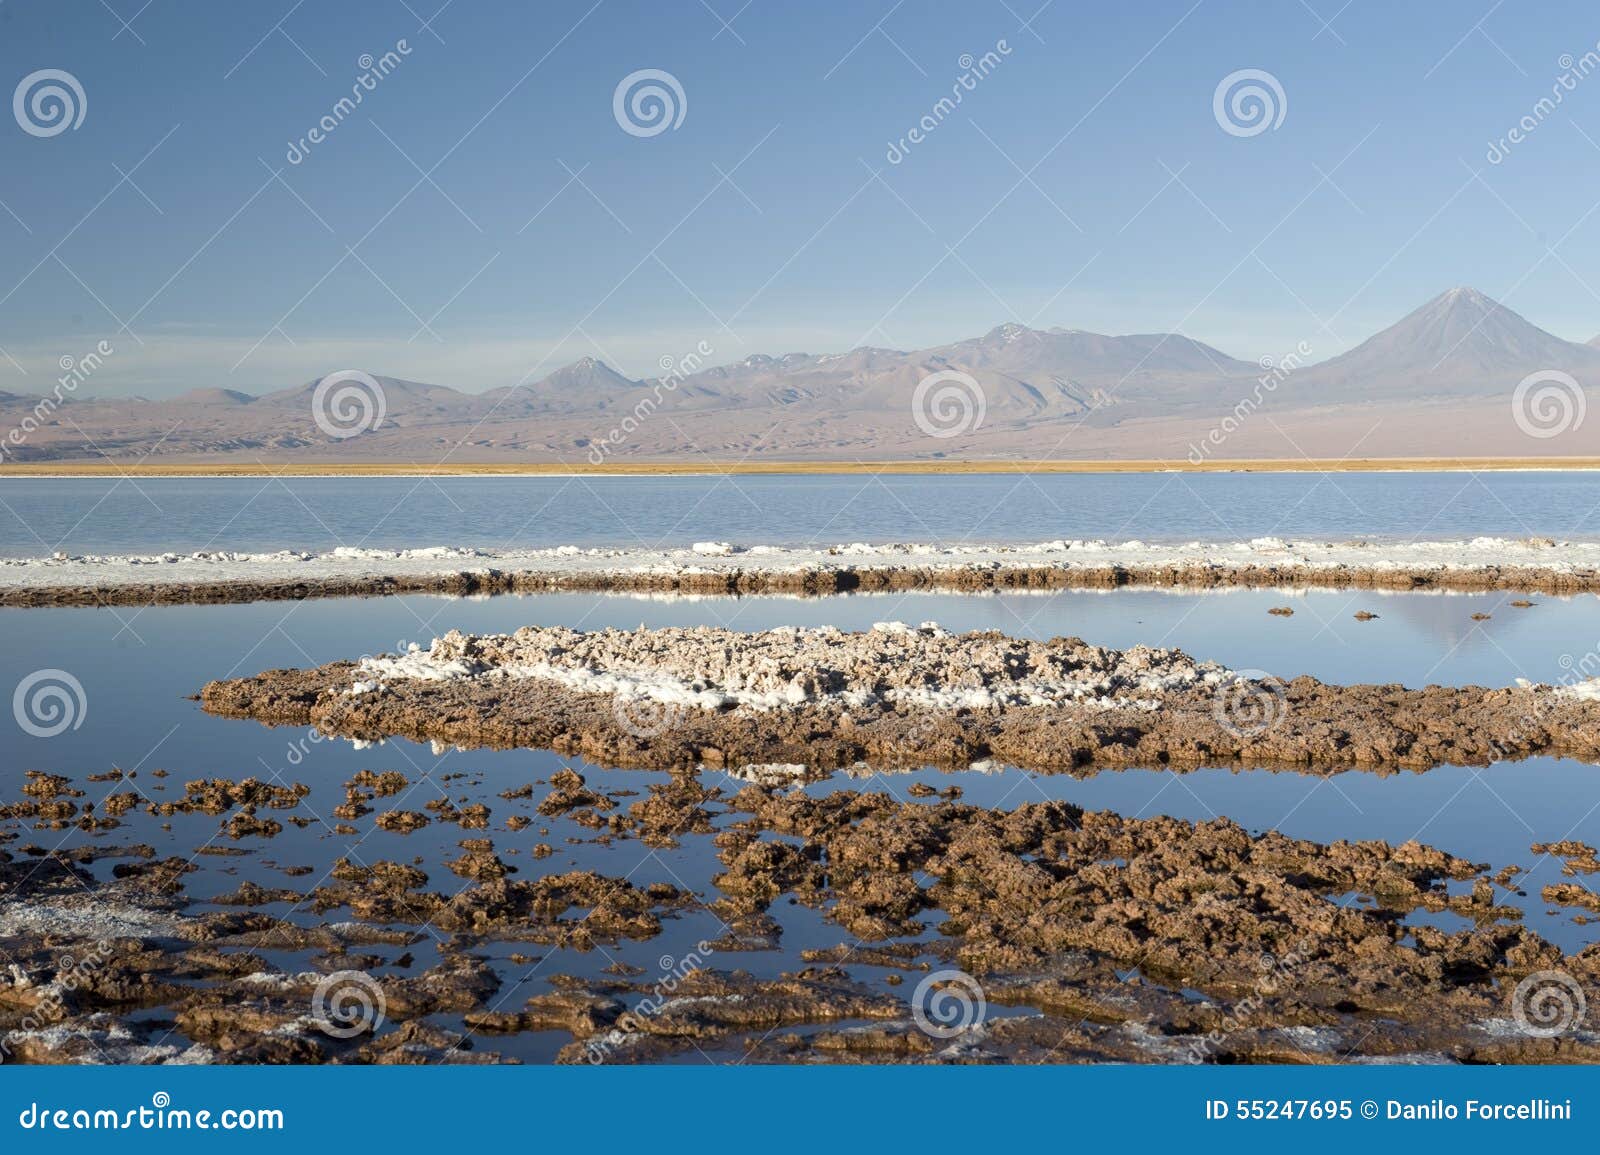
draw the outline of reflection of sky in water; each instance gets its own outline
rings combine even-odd
[[[0,514],[0,555],[35,556],[53,551],[127,553],[198,550],[329,549],[342,544],[394,548],[441,544],[493,547],[561,545],[680,546],[708,538],[746,544],[872,541],[1033,542],[1064,538],[1243,540],[1259,536],[1446,540],[1482,536],[1600,538],[1600,475],[1587,472],[1518,472],[1514,473],[946,475],[889,475],[620,478],[593,477],[317,478],[7,479]]]
[[[487,836],[524,877],[581,867],[668,881],[708,895],[719,867],[708,838],[687,838],[678,849],[653,850],[631,840],[607,848],[566,843],[594,833],[532,811],[538,800],[508,802],[498,792],[546,776],[564,761],[542,751],[452,751],[437,759],[427,747],[396,740],[360,751],[343,741],[308,741],[304,730],[213,718],[185,699],[210,679],[379,652],[456,627],[479,632],[558,622],[587,628],[711,624],[754,630],[780,624],[865,626],[879,620],[935,620],[949,628],[1076,636],[1106,645],[1166,644],[1232,665],[1331,680],[1506,684],[1516,677],[1559,680],[1561,653],[1580,655],[1600,641],[1600,598],[1534,598],[1534,609],[1511,609],[1512,595],[1390,595],[1362,592],[1237,591],[1211,594],[1073,591],[1043,596],[900,595],[804,600],[771,598],[682,600],[568,595],[468,600],[420,597],[136,609],[7,610],[0,613],[8,643],[0,657],[0,687],[46,665],[68,670],[82,681],[90,704],[82,727],[47,740],[10,732],[0,773],[5,799],[15,799],[25,768],[67,773],[95,800],[127,785],[84,783],[83,777],[115,766],[142,768],[136,784],[159,799],[178,796],[183,781],[204,776],[282,778],[314,787],[306,810],[265,813],[331,816],[345,781],[360,769],[398,769],[412,779],[467,773],[442,785],[455,802],[482,801],[493,810],[489,832],[436,823],[408,837],[372,830],[370,814],[354,822],[367,838],[333,836],[321,825],[239,843],[248,857],[201,857],[186,885],[196,898],[233,890],[242,879],[303,890],[320,880],[332,859],[352,851],[363,861],[424,857],[432,888],[450,892],[466,884],[437,864],[458,855],[461,838]],[[1005,771],[834,779],[807,789],[890,789],[903,798],[912,781],[961,785],[968,803],[1007,807],[1051,797],[1130,816],[1229,817],[1253,832],[1275,828],[1297,838],[1404,841],[1414,838],[1492,867],[1538,865],[1519,900],[1532,927],[1570,952],[1596,939],[1566,911],[1548,916],[1538,890],[1563,878],[1558,860],[1538,861],[1529,844],[1571,838],[1600,843],[1600,769],[1573,761],[1542,758],[1522,763],[1388,775],[1349,772],[1329,777],[1216,769],[1181,775],[1158,771],[1104,772],[1086,780]],[[657,975],[661,956],[679,957],[721,929],[708,915],[669,919],[667,934],[647,942],[505,970],[510,979],[536,972],[505,1006],[542,992],[546,973],[596,973],[616,957]],[[175,815],[170,834],[136,811],[122,829],[97,835],[22,829],[18,845],[150,842],[160,855],[192,853],[214,830],[217,818]],[[769,975],[792,968],[797,950],[849,941],[819,913],[780,902],[773,912],[784,925],[783,952],[742,953],[726,964]],[[663,775],[581,767],[596,787],[640,791]],[[407,800],[377,799],[375,809],[421,809],[440,789],[424,781]],[[507,1048],[531,1056],[548,1053],[559,1037],[531,1036]],[[551,954],[535,944],[484,947],[489,958]],[[528,813],[534,825],[514,835],[503,828],[509,814]],[[291,879],[266,864],[314,866],[314,874]],[[526,852],[537,841],[550,841],[558,853],[536,862]],[[1454,928],[1460,921],[1419,914],[1413,921]],[[1290,619],[1266,615],[1275,604],[1295,607]],[[1349,616],[1363,607],[1381,618],[1360,624]],[[427,943],[412,949],[422,967],[433,957]],[[739,787],[708,771],[707,781]]]

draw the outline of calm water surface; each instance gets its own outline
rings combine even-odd
[[[401,740],[358,751],[350,743],[204,715],[190,698],[208,680],[395,649],[454,628],[491,632],[540,623],[589,628],[710,624],[750,631],[788,624],[862,628],[889,619],[1034,636],[1075,635],[1103,645],[1171,645],[1234,666],[1339,681],[1505,685],[1518,677],[1555,682],[1600,645],[1600,597],[1545,598],[1515,609],[1512,594],[1405,594],[1364,591],[1115,591],[980,595],[912,593],[825,598],[674,599],[580,595],[482,598],[405,597],[213,606],[0,611],[0,692],[45,666],[70,671],[85,687],[82,725],[50,739],[32,738],[10,723],[0,750],[0,799],[15,799],[27,768],[69,774],[92,802],[128,785],[86,781],[114,766],[139,772],[132,782],[154,800],[181,796],[183,781],[206,776],[275,778],[312,787],[298,814],[329,821],[237,843],[243,857],[198,856],[186,890],[201,903],[249,881],[305,891],[322,881],[335,859],[420,861],[434,890],[461,885],[444,867],[463,837],[487,835],[525,878],[577,868],[672,882],[711,898],[720,867],[710,837],[686,836],[676,849],[651,849],[629,839],[598,846],[591,830],[532,811],[537,802],[498,796],[572,763],[602,790],[643,791],[662,774],[597,768],[540,751],[433,751]],[[0,548],[12,554],[377,545],[677,544],[710,537],[747,541],[1089,537],[1405,536],[1588,535],[1600,481],[1578,474],[1420,475],[995,478],[790,478],[629,480],[267,481],[0,481]],[[1559,862],[1532,855],[1531,843],[1571,838],[1600,843],[1600,767],[1544,757],[1521,763],[1389,775],[1349,772],[1326,778],[1255,770],[1107,771],[1086,779],[1003,771],[832,778],[807,790],[891,790],[904,799],[912,782],[962,786],[967,802],[1007,808],[1050,797],[1130,816],[1228,817],[1247,827],[1315,839],[1418,839],[1492,867],[1534,867],[1518,903],[1531,927],[1571,952],[1600,937],[1539,900],[1540,887],[1563,879]],[[503,976],[508,1008],[547,989],[550,974],[596,975],[617,960],[659,975],[663,955],[678,958],[723,929],[708,913],[670,917],[663,936],[586,953],[545,950],[537,964],[513,964],[508,943],[481,948]],[[379,807],[415,809],[442,795],[491,808],[487,833],[436,822],[408,836],[377,830],[365,815],[352,836],[333,833],[332,808],[344,800],[343,784],[361,769],[402,771],[412,791]],[[173,815],[170,829],[137,810],[109,833],[39,831],[12,822],[8,847],[148,842],[160,856],[189,856],[217,835],[218,817]],[[851,941],[820,912],[780,902],[781,950],[745,953],[728,963],[767,977],[797,967],[799,950]],[[549,1060],[567,1036],[545,1033],[484,1044],[532,1060]],[[414,973],[438,960],[431,937],[413,948]],[[275,953],[271,963],[300,971],[317,961],[303,953]],[[534,818],[520,833],[505,828],[513,813]],[[542,862],[528,854],[537,841],[557,849]],[[882,983],[882,970],[853,968],[864,982]],[[282,903],[266,910],[315,923]],[[281,874],[283,866],[311,866],[304,878]],[[708,784],[738,785],[708,771]],[[391,962],[401,949],[374,948]]]
[[[974,475],[970,476],[796,476],[637,478],[452,478],[0,479],[0,554],[176,552],[199,550],[330,549],[340,545],[394,548],[436,544],[497,548],[561,545],[655,547],[711,539],[746,544],[838,543],[855,541],[1030,542],[1060,538],[1136,538],[1153,541],[1258,537],[1444,539],[1485,535],[1600,538],[1600,473],[1528,472],[1524,473]]]
[[[410,798],[384,804],[414,809],[441,795],[488,804],[495,847],[527,874],[584,867],[622,876],[652,856],[647,872],[711,896],[718,865],[709,838],[686,837],[678,849],[653,851],[630,840],[597,847],[590,831],[498,797],[500,791],[545,777],[568,761],[542,751],[448,751],[397,741],[362,750],[300,731],[209,717],[187,698],[209,679],[376,652],[453,627],[483,631],[536,623],[597,627],[707,623],[752,630],[783,624],[833,624],[856,629],[890,618],[1037,635],[1074,634],[1112,646],[1158,641],[1239,666],[1342,680],[1505,684],[1520,676],[1553,680],[1566,672],[1559,656],[1600,640],[1600,598],[1540,599],[1532,609],[1510,609],[1504,595],[1388,595],[1065,591],[1044,596],[849,596],[810,601],[779,598],[673,600],[577,595],[460,599],[417,597],[120,610],[64,609],[0,611],[7,644],[0,658],[0,687],[46,664],[73,672],[84,685],[88,706],[82,727],[47,740],[9,734],[0,779],[12,798],[28,767],[70,774],[93,800],[125,786],[83,780],[114,765],[139,770],[138,786],[156,799],[180,794],[182,781],[203,776],[279,778],[312,786],[304,813],[330,818],[346,780],[361,769],[398,769],[415,783]],[[1015,771],[832,779],[807,789],[888,789],[903,797],[912,781],[961,785],[969,802],[1006,808],[1049,797],[1132,816],[1229,817],[1249,828],[1317,839],[1418,839],[1492,866],[1536,864],[1529,844],[1568,837],[1600,841],[1600,768],[1543,757],[1521,763],[1380,776],[1352,771],[1327,778],[1260,771],[1106,771],[1085,780]],[[462,830],[439,822],[409,836],[376,830],[367,815],[352,836],[336,835],[328,823],[243,842],[245,858],[200,857],[188,893],[201,899],[235,888],[242,879],[306,890],[341,856],[424,861],[436,887],[455,883],[440,863],[458,854]],[[546,990],[541,974],[596,973],[616,958],[648,969],[721,930],[708,915],[675,918],[662,938],[583,956],[557,951],[531,975],[507,963],[507,982],[527,978],[526,996]],[[216,831],[216,817],[175,815],[169,833],[136,811],[123,829],[94,836],[73,831],[65,843],[149,841],[160,854],[190,854]],[[783,950],[741,956],[737,964],[767,975],[794,967],[799,949],[834,945],[848,938],[814,911],[781,904]],[[1539,862],[1521,903],[1530,926],[1570,951],[1595,940],[1595,933],[1539,902],[1538,889],[1561,878],[1558,861]],[[642,791],[662,775],[574,764],[599,787]],[[561,1039],[513,1041],[529,1057],[548,1057]],[[63,834],[22,829],[20,840],[53,847]],[[526,854],[535,841],[551,841],[559,853],[537,864]],[[515,834],[503,825],[510,813],[530,813],[536,824]],[[279,865],[312,865],[314,874],[296,880],[276,873]],[[1288,602],[1297,610],[1292,618],[1268,617],[1266,608]],[[1378,621],[1353,622],[1356,608],[1376,610]],[[496,959],[513,948],[489,947]]]

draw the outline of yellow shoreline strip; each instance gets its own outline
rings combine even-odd
[[[257,462],[173,463],[55,462],[11,463],[0,466],[0,481],[7,477],[234,477],[311,476],[369,477],[384,476],[574,476],[821,475],[1093,474],[1100,473],[1328,472],[1600,470],[1600,458],[1431,457],[1413,458],[1216,460],[1195,464],[1185,459],[1154,459],[1039,461],[856,461],[752,462],[748,461],[675,463],[651,462],[592,466],[587,463],[470,463],[464,464],[299,462],[271,464]]]

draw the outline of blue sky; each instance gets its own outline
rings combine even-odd
[[[91,391],[156,395],[204,384],[264,391],[350,367],[477,389],[532,379],[588,353],[637,376],[705,341],[720,362],[759,352],[927,345],[978,334],[1005,320],[1116,332],[1181,331],[1251,360],[1309,344],[1319,358],[1342,351],[1449,286],[1470,283],[1571,340],[1600,333],[1600,74],[1581,78],[1497,164],[1485,155],[1600,38],[1600,12],[1583,3],[1165,2],[1094,6],[1037,0],[771,2],[734,0],[489,2],[428,0],[234,4],[176,0],[2,0],[0,73],[5,93],[42,68],[71,73],[87,101],[81,125],[47,137],[0,118],[0,390],[44,392],[61,357],[114,346]],[[1226,133],[1212,112],[1218,82],[1241,68],[1272,73],[1286,97],[1282,124],[1251,137]],[[670,72],[685,93],[682,123],[648,138],[626,133],[612,113],[617,83],[641,68]],[[358,83],[364,53],[378,57],[406,42],[398,64],[296,164],[286,154]],[[999,59],[897,164],[885,153],[958,84],[964,56]]]

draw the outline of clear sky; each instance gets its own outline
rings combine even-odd
[[[0,390],[44,392],[60,360],[107,340],[116,351],[85,392],[162,394],[201,385],[265,391],[348,367],[477,389],[535,378],[587,353],[638,376],[704,342],[722,362],[755,352],[832,351],[865,344],[912,348],[979,334],[1006,320],[1116,332],[1182,331],[1248,360],[1309,344],[1319,358],[1344,350],[1451,285],[1473,284],[1559,335],[1582,341],[1600,330],[1600,75],[1575,76],[1600,37],[1595,4],[1330,0],[1089,4],[1036,0],[575,0],[372,0],[236,3],[183,0],[0,0],[0,96],[43,68],[69,72],[85,96],[77,127],[0,118]],[[1270,72],[1284,93],[1282,122],[1253,136],[1224,131],[1212,104],[1220,80],[1241,68]],[[648,137],[623,130],[612,101],[620,80],[641,68],[668,72],[683,90],[681,123]],[[376,56],[397,61],[345,112],[334,111]],[[1495,164],[1485,154],[1525,116],[1536,125]],[[970,57],[995,61],[944,111]],[[887,153],[925,117],[935,126],[892,163]],[[337,126],[289,157],[323,117]],[[1571,68],[1560,105],[1535,111]]]

